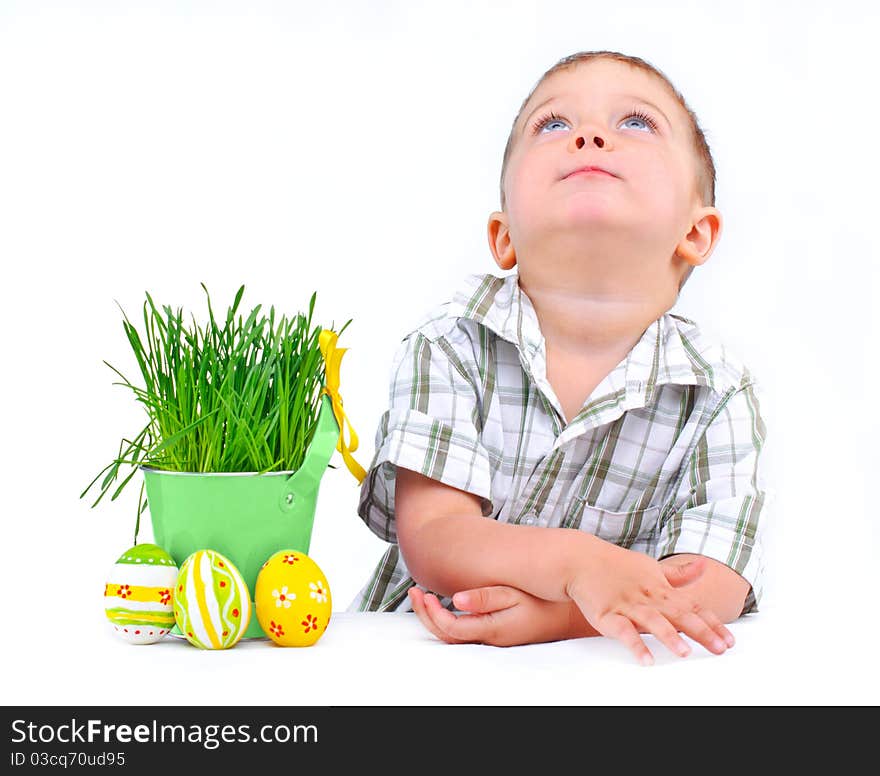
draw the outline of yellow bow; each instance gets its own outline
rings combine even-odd
[[[336,348],[338,335],[331,330],[322,330],[319,336],[319,346],[326,365],[325,373],[326,377],[326,384],[322,391],[321,396],[325,393],[329,395],[332,401],[333,412],[340,429],[340,437],[336,448],[342,455],[347,466],[360,484],[366,476],[365,470],[356,462],[351,453],[358,449],[358,438],[355,431],[343,410],[343,402],[339,392],[341,359],[348,348]],[[347,421],[350,432],[350,441],[347,445],[344,440],[344,428]]]

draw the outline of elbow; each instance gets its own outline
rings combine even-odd
[[[398,544],[401,557],[411,577],[419,584],[437,593],[448,595],[458,589],[456,585],[467,562],[460,555],[468,556],[474,549],[467,546],[476,522],[472,517],[481,516],[480,498],[474,494],[463,491],[403,467],[398,467],[395,489],[395,510]],[[467,550],[461,554],[456,550]]]
[[[750,584],[737,574],[736,578],[732,578],[716,592],[709,604],[722,623],[726,624],[736,621],[741,615],[751,588]]]
[[[700,606],[710,610],[725,624],[737,620],[741,614],[751,588],[750,583],[734,569],[715,559],[691,553],[684,553],[666,557],[660,561],[664,565],[675,565],[687,563],[693,560],[702,559],[705,565],[700,577],[688,583],[683,589],[689,589]]]
[[[446,545],[449,539],[448,524],[441,526],[443,519],[430,519],[398,532],[398,544],[401,556],[409,574],[417,584],[441,596],[450,596],[468,586],[462,577],[461,568],[454,562],[450,561],[454,554]]]
[[[741,588],[729,596],[722,604],[722,608],[718,615],[722,622],[726,624],[736,621],[741,617],[747,601],[752,589],[750,584],[746,581],[744,592]]]
[[[437,588],[437,582],[432,555],[428,548],[428,544],[423,537],[424,529],[428,523],[426,522],[416,525],[403,524],[398,526],[397,538],[400,554],[410,575],[416,583],[432,591],[440,592]]]

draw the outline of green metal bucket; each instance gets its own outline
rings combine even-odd
[[[180,566],[193,551],[212,548],[229,558],[242,574],[253,600],[257,576],[264,562],[277,550],[289,548],[308,554],[320,482],[339,439],[340,431],[332,409],[332,399],[324,394],[316,430],[301,467],[297,470],[258,474],[253,472],[198,473],[165,471],[142,465],[155,543],[166,550]],[[265,637],[253,610],[245,638]],[[180,635],[176,625],[171,633]]]

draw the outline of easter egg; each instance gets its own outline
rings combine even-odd
[[[311,646],[322,636],[330,620],[332,605],[330,590],[325,576],[317,563],[304,553],[288,549],[275,553],[263,564],[256,580],[254,601],[258,622],[268,637],[281,646]]]
[[[181,633],[192,645],[206,649],[224,649],[234,646],[244,634],[250,621],[252,609],[248,588],[241,574],[229,559],[214,550],[207,549],[197,551],[188,556],[181,566],[173,594],[173,605],[174,617]]]
[[[115,634],[126,641],[136,644],[149,644],[157,642],[166,635],[174,624],[172,597],[178,570],[176,563],[166,551],[154,544],[138,544],[125,551],[112,567],[104,591],[104,599],[106,615],[113,626]]]

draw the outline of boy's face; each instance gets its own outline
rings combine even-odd
[[[507,226],[509,240],[521,270],[550,272],[557,258],[570,264],[577,255],[594,262],[591,268],[608,275],[609,287],[615,286],[613,276],[633,282],[633,271],[664,287],[692,264],[701,263],[709,256],[676,257],[680,243],[701,216],[715,208],[702,208],[696,184],[696,162],[684,111],[663,84],[649,74],[623,63],[601,59],[551,74],[534,92],[518,120],[505,178],[506,212],[492,215]],[[611,173],[569,174],[583,166],[597,166]],[[496,253],[496,260],[504,269],[503,257]],[[558,118],[542,118],[552,111]],[[648,115],[649,119],[634,115],[635,111]]]

